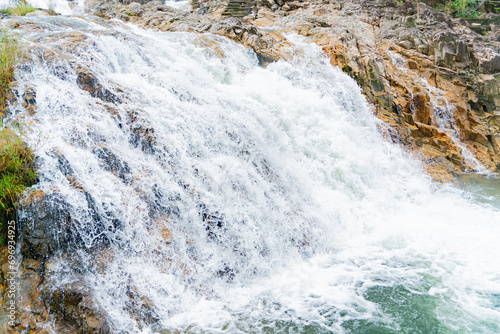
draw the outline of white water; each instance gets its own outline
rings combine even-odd
[[[190,5],[190,1],[183,1],[169,0],[165,0],[164,3],[169,6],[178,9],[188,11],[192,9],[192,6]]]
[[[111,241],[105,268],[99,267],[95,252],[75,251],[85,264],[85,276],[102,308],[106,309],[115,332],[157,333],[165,329],[193,333],[494,333],[500,332],[500,210],[478,203],[453,187],[435,187],[421,172],[419,165],[379,135],[375,119],[356,84],[338,69],[332,67],[320,49],[289,36],[303,55],[289,62],[281,61],[262,69],[252,51],[218,36],[144,31],[130,26],[105,27],[80,18],[31,18],[44,28],[22,33],[34,56],[45,47],[41,41],[50,35],[62,36],[53,43],[64,43],[64,33],[82,30],[90,41],[71,51],[97,78],[102,85],[120,99],[113,114],[100,101],[76,86],[76,73],[63,59],[54,66],[41,61],[16,72],[19,94],[32,87],[36,92],[37,114],[28,117],[18,105],[10,119],[23,122],[41,160],[41,181],[36,187],[48,193],[57,192],[70,206],[75,226],[88,247],[96,242],[95,235],[102,232]],[[84,194],[70,185],[52,151],[60,152],[68,161],[79,183],[93,197],[101,222],[95,221]],[[99,148],[107,149],[128,166],[122,179],[104,168],[98,157]],[[155,321],[148,321],[130,299],[130,290],[149,299]],[[130,128],[154,129],[155,146],[138,143]],[[169,245],[163,237],[157,222],[162,221],[173,235]],[[73,279],[75,274],[62,269],[59,284]]]

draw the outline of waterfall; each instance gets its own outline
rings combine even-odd
[[[175,331],[190,333],[432,333],[497,333],[500,329],[500,242],[500,209],[477,201],[453,186],[436,186],[422,173],[420,164],[378,134],[377,121],[355,82],[331,64],[320,48],[293,34],[286,36],[293,45],[294,58],[261,67],[253,51],[217,35],[145,31],[132,25],[86,17],[62,17],[17,18],[37,29],[24,29],[20,35],[32,59],[16,69],[18,103],[12,106],[6,124],[22,123],[27,138],[39,157],[40,182],[34,188],[54,197],[69,214],[75,241],[56,268],[53,287],[83,278],[117,333],[157,333]],[[36,110],[30,113],[23,106],[23,93],[36,92]],[[21,211],[21,219],[30,223],[30,211]],[[141,303],[131,303],[131,295],[139,296]]]

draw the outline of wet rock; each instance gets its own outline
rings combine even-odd
[[[44,296],[46,301],[49,306],[50,312],[55,314],[60,315],[66,326],[71,326],[76,331],[80,333],[98,333],[100,334],[111,333],[111,328],[107,321],[107,314],[100,309],[92,294],[91,290],[84,281],[78,281],[65,284],[57,288],[54,292]]]
[[[217,271],[217,276],[223,279],[228,282],[232,282],[235,277],[237,273],[237,271],[226,265],[223,268]]]
[[[70,243],[74,240],[75,236],[72,227],[72,221],[68,211],[68,207],[58,193],[46,194],[38,190],[34,190],[27,193],[21,200],[18,206],[18,230],[21,236],[21,254],[26,257],[36,259],[43,259],[48,257],[60,250],[67,249]]]
[[[47,194],[39,190],[31,190],[19,202],[17,215],[20,234],[22,235],[22,243],[21,252],[23,256],[38,259],[44,259],[71,248],[97,248],[110,242],[106,233],[113,233],[122,225],[120,221],[116,219],[113,212],[98,204],[92,195],[82,186],[67,159],[60,152],[53,152],[53,156],[57,158],[59,163],[58,168],[67,179],[71,186],[83,194],[87,208],[80,221],[69,214],[70,206],[58,192]]]
[[[77,83],[80,88],[85,91],[89,92],[92,97],[98,98],[105,102],[109,102],[114,103],[119,102],[119,98],[114,94],[110,91],[102,86],[99,82],[95,75],[86,70],[82,69],[77,69]]]
[[[7,312],[0,312],[1,333],[110,333],[110,327],[106,321],[107,315],[101,309],[93,297],[92,292],[82,278],[84,271],[78,258],[73,255],[65,253],[45,259],[38,259],[16,256],[16,263],[21,262],[14,269],[10,266],[7,247],[0,247],[0,306],[4,311],[14,300],[17,311],[13,317],[8,317]],[[13,276],[18,288],[14,293],[10,290],[9,281]],[[61,278],[61,274],[66,275],[65,278]],[[59,284],[64,281],[69,283]]]
[[[139,117],[139,112],[135,111],[129,111],[127,115],[128,115],[128,121],[131,133],[129,141],[133,147],[140,147],[142,151],[148,153],[153,154],[156,149],[156,138],[154,129],[145,121]]]
[[[50,153],[49,154],[49,155],[57,159],[58,163],[58,168],[64,176],[68,178],[74,175],[74,171],[69,162],[64,155],[60,152],[55,151]]]
[[[121,179],[126,183],[131,183],[133,179],[130,168],[127,163],[121,160],[112,152],[108,149],[104,147],[100,147],[93,150],[94,154],[98,157],[100,165],[105,170],[109,171]]]
[[[37,107],[36,104],[36,92],[32,89],[27,89],[23,94],[23,100],[22,104],[24,108],[28,111],[29,115],[34,115],[35,112]]]
[[[199,204],[199,213],[205,226],[207,233],[208,238],[212,240],[217,242],[221,242],[225,229],[225,223],[223,217],[223,215],[216,211],[212,212],[203,204]]]
[[[24,259],[16,269],[12,270],[7,260],[7,248],[0,247],[0,297],[0,307],[6,311],[13,301],[17,310],[14,315],[7,312],[0,312],[0,320],[2,333],[51,333],[52,329],[47,325],[49,322],[49,314],[45,306],[41,291],[44,289],[44,274],[42,261],[31,259]],[[14,276],[18,289],[14,292],[10,289],[10,285],[9,281]]]
[[[140,293],[138,289],[131,285],[127,287],[127,292],[129,299],[126,303],[126,307],[127,311],[131,314],[138,324],[149,326],[159,322],[160,318],[156,313],[154,309],[154,305],[149,298],[144,295]]]
[[[168,193],[158,185],[156,183],[151,189],[154,196],[148,197],[144,197],[144,200],[148,203],[149,213],[150,217],[163,217],[161,216],[180,217],[180,212],[179,208],[177,205],[181,198],[179,193]]]
[[[173,238],[172,231],[167,227],[170,225],[169,220],[172,218],[168,217],[159,217],[153,220],[147,227],[149,232],[152,236],[162,240],[166,245],[171,245]]]

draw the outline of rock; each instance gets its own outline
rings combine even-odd
[[[254,10],[256,9],[256,3],[252,0],[229,0],[226,7],[222,13],[222,16],[243,17],[247,16],[249,14]]]
[[[150,299],[140,293],[139,290],[132,285],[128,285],[127,288],[127,292],[129,299],[126,304],[126,308],[128,312],[132,315],[139,324],[151,325],[159,322],[160,318],[156,313],[154,309],[154,305]]]
[[[127,163],[120,160],[115,154],[105,147],[99,147],[93,150],[94,154],[98,157],[101,167],[106,170],[109,171],[121,179],[126,183],[131,183],[133,180],[130,169]]]
[[[150,225],[148,225],[148,231],[152,237],[162,240],[166,245],[171,245],[173,237],[172,235],[172,231],[168,228],[169,224],[169,217],[158,217],[152,221]]]
[[[417,122],[423,123],[428,125],[432,124],[431,123],[430,107],[426,100],[426,97],[421,95],[422,94],[418,94],[413,97],[413,104],[415,109],[414,112],[414,120]]]
[[[77,69],[77,83],[80,88],[90,93],[91,96],[98,98],[105,102],[110,102],[114,103],[119,101],[118,97],[112,93],[107,89],[104,88],[98,81],[95,75],[86,70],[82,69]]]
[[[39,190],[31,190],[21,200],[18,206],[18,229],[20,236],[21,250],[21,254],[27,258],[40,259],[48,258],[60,250],[67,249],[70,242],[74,240],[75,236],[72,230],[72,220],[68,213],[66,204],[57,193],[50,194],[46,194]]]
[[[39,190],[30,190],[22,197],[17,206],[18,230],[21,236],[21,254],[26,257],[37,259],[46,259],[54,255],[69,249],[81,248],[86,249],[96,249],[109,243],[108,233],[113,233],[123,225],[115,216],[115,214],[104,205],[99,205],[94,198],[79,181],[68,160],[59,152],[53,152],[52,156],[58,158],[58,168],[68,181],[70,185],[83,195],[86,208],[81,217],[72,217],[69,213],[69,205],[57,191],[47,194]],[[115,173],[126,182],[131,182],[128,166],[122,163],[110,151],[100,147],[95,153],[100,156],[103,168]]]
[[[156,151],[156,140],[155,131],[149,124],[149,123],[139,117],[140,113],[137,111],[130,111],[127,113],[128,117],[128,122],[131,132],[132,133],[130,137],[129,142],[133,147],[140,147],[142,151],[147,153],[152,154]]]
[[[56,286],[54,279],[60,275],[60,269],[66,266],[75,268],[79,265],[70,257],[66,256],[60,257],[56,256],[46,260],[38,260],[30,258],[23,258],[18,268],[14,273],[19,288],[15,294],[15,299],[17,312],[13,320],[8,318],[6,312],[0,312],[1,329],[3,333],[111,333],[111,328],[107,321],[107,314],[100,307],[92,295],[92,291],[84,281],[77,276],[68,279],[72,283],[66,283]],[[2,309],[6,310],[12,299],[5,293],[9,287],[7,279],[11,276],[12,272],[7,262],[7,247],[0,247],[0,300]]]
[[[51,15],[48,11],[44,10],[38,9],[34,11],[26,14],[26,16],[49,16]]]
[[[91,290],[84,281],[78,281],[65,284],[57,288],[53,293],[47,294],[44,298],[49,306],[51,313],[60,315],[64,321],[66,325],[72,326],[76,330],[81,333],[98,333],[100,334],[111,333],[111,328],[107,321],[107,314],[99,309],[98,305],[92,296]]]

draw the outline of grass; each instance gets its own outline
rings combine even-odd
[[[0,131],[0,211],[2,220],[12,219],[14,216],[14,208],[23,191],[28,187],[34,184],[37,180],[38,175],[35,169],[35,163],[36,157],[33,153],[33,150],[24,143],[16,134],[12,129],[7,128]]]
[[[36,10],[37,8],[33,7],[28,1],[24,0],[19,0],[15,5],[15,7],[11,7],[4,9],[2,9],[2,12],[6,14],[19,16],[23,16],[27,14]]]
[[[18,44],[16,40],[8,36],[4,33],[0,33],[0,106],[5,102],[6,96],[10,88],[11,83],[14,78],[14,69],[16,65],[19,52]]]

